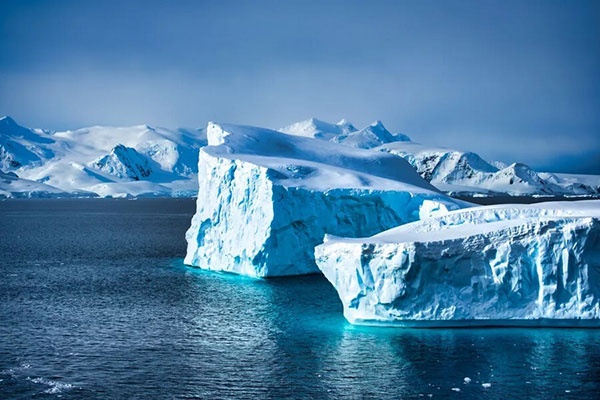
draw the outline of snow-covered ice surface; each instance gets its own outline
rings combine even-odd
[[[352,239],[327,237],[324,244],[315,249],[316,263],[337,290],[344,307],[344,315],[350,322],[358,324],[388,324],[402,326],[538,325],[575,326],[600,326],[600,200],[574,202],[554,202],[531,205],[504,205],[468,208],[406,224],[367,238]]]
[[[204,130],[172,130],[144,125],[128,127],[108,127],[98,126],[63,132],[53,132],[22,127],[9,117],[2,117],[0,124],[0,197],[77,197],[184,196],[195,196],[197,188],[197,156],[199,147],[206,144]]]
[[[0,198],[4,197],[9,198],[37,198],[60,197],[93,197],[94,193],[74,191],[76,192],[67,193],[60,189],[43,183],[19,178],[15,173],[11,172],[6,173],[0,170]]]
[[[266,129],[242,126],[209,123],[207,130],[208,146],[200,150],[198,167],[199,179],[197,210],[186,236],[188,246],[185,263],[207,269],[226,271],[256,277],[294,275],[318,272],[314,259],[314,246],[322,242],[325,233],[351,237],[367,236],[420,218],[424,215],[471,205],[445,196],[421,178],[411,166],[401,158],[381,152],[358,149],[320,141],[310,137],[294,136]]]

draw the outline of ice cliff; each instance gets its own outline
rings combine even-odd
[[[336,289],[343,304],[345,317],[351,322],[361,324],[389,324],[403,326],[527,325],[600,325],[600,201],[542,203],[535,205],[509,205],[478,207],[455,211],[401,226],[368,238],[348,239],[329,237],[315,251],[317,264]]]
[[[314,247],[322,242],[325,233],[350,237],[367,236],[420,218],[436,210],[456,209],[466,205],[443,195],[422,179],[406,161],[393,155],[348,147],[301,136],[293,136],[267,129],[210,123],[207,128],[208,146],[200,149],[198,166],[199,186],[196,214],[186,235],[188,245],[185,263],[207,269],[226,271],[256,277],[281,276],[314,273],[318,272],[314,259]]]

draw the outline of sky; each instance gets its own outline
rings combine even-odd
[[[391,132],[402,132],[419,142],[478,152],[485,159],[526,163],[539,170],[600,174],[600,1],[452,1],[355,1],[351,0],[255,1],[111,1],[50,1],[2,0],[0,7],[0,115],[9,115],[22,125],[55,130],[73,129],[94,125],[130,125],[145,124],[168,127],[202,127],[210,120],[277,128],[312,117],[332,122],[345,118],[360,127],[381,119]]]

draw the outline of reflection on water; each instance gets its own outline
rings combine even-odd
[[[595,398],[600,388],[600,334],[597,330],[567,329],[405,329],[356,327],[345,322],[337,294],[324,278],[317,276],[267,280],[257,280],[188,268],[181,264],[186,244],[181,242],[193,208],[186,210],[181,203],[136,201],[142,205],[133,209],[128,202],[90,202],[70,200],[66,203],[34,202],[32,206],[0,204],[0,220],[7,234],[0,243],[0,398],[50,397],[98,399],[111,398],[310,398],[321,399],[352,398],[466,398],[470,399]]]

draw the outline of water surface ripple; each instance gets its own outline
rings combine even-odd
[[[0,398],[125,399],[223,399],[451,398],[474,399],[593,399],[600,393],[600,331],[580,329],[447,329],[431,330],[353,327],[344,321],[337,295],[323,277],[314,276],[263,281],[195,270],[181,265],[185,250],[184,234],[195,207],[192,200],[84,200],[24,200],[0,202]]]

